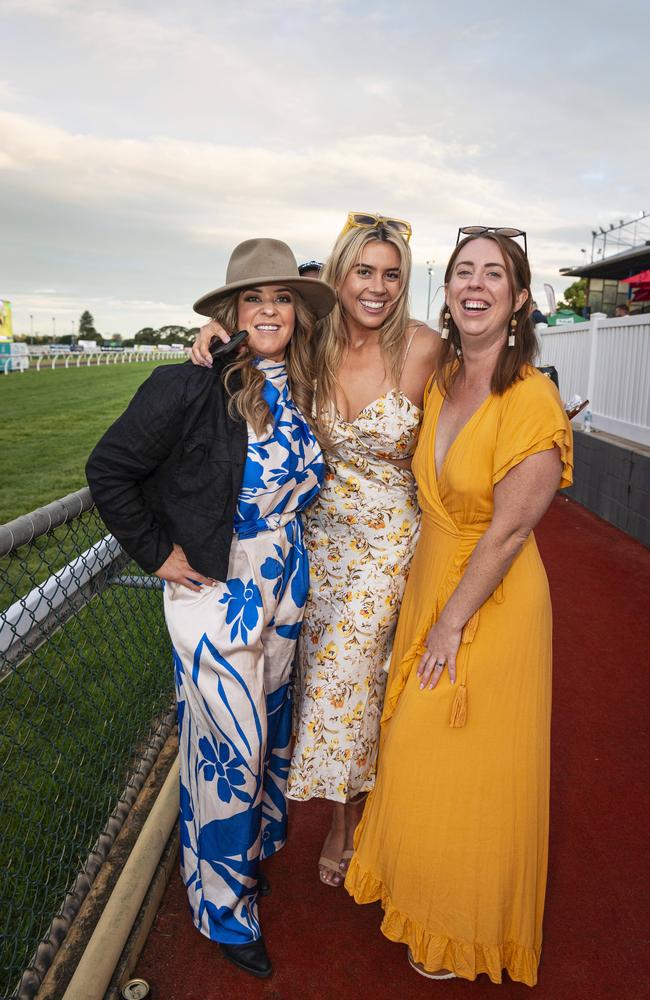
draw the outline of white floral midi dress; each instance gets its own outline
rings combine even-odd
[[[305,542],[310,562],[310,589],[298,648],[294,688],[294,726],[296,737],[286,794],[295,800],[319,797],[344,802],[373,788],[381,713],[394,631],[408,572],[417,539],[420,518],[415,481],[411,471],[394,465],[391,460],[406,459],[414,452],[422,411],[396,388],[366,406],[352,423],[337,415],[335,426],[336,450],[328,455],[328,472],[321,492],[305,515]]]

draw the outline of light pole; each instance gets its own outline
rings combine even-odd
[[[30,314],[29,318],[30,320],[30,337],[33,338],[34,334],[33,314]]]
[[[427,323],[430,317],[431,299],[431,295],[432,277],[434,269],[433,264],[434,266],[435,260],[433,259],[426,262],[428,277],[427,307],[426,315]]]
[[[52,330],[54,341],[56,341],[56,321],[55,316],[52,316]]]

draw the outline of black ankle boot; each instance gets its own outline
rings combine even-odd
[[[242,945],[236,945],[221,943],[220,946],[224,956],[236,966],[260,978],[264,978],[270,975],[272,971],[272,966],[266,950],[264,940],[261,938]]]

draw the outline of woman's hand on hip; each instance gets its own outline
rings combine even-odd
[[[200,328],[197,336],[191,349],[191,361],[196,365],[208,367],[212,367],[213,361],[209,348],[214,339],[220,340],[224,343],[228,343],[231,338],[225,329],[215,320],[211,320],[209,323]]]
[[[455,683],[456,677],[456,658],[461,639],[462,629],[445,623],[443,615],[438,622],[432,626],[425,640],[426,650],[422,656],[416,673],[420,678],[420,689],[426,688],[433,689],[437,684],[446,665],[448,670],[451,683]]]
[[[182,585],[196,592],[202,591],[202,585],[211,587],[216,585],[217,581],[200,573],[191,567],[182,548],[174,543],[172,551],[165,561],[159,568],[154,575],[164,580]]]

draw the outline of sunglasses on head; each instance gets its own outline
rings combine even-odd
[[[355,212],[350,212],[342,230],[340,236],[355,228],[373,228],[382,225],[397,232],[408,244],[412,234],[412,228],[410,223],[404,220],[365,213]]]
[[[463,236],[478,236],[491,232],[498,235],[514,239],[519,237],[523,237],[524,247],[524,252],[527,258],[527,243],[526,232],[517,228],[507,227],[477,226],[467,226],[459,228],[456,245],[457,247]]]

